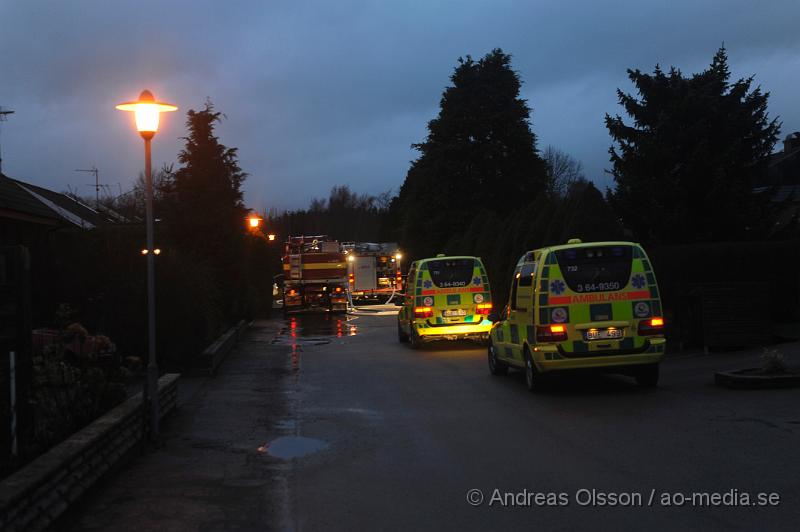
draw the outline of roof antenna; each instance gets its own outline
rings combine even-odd
[[[75,171],[81,172],[85,172],[94,174],[95,178],[95,184],[88,184],[85,186],[91,186],[95,187],[96,195],[96,201],[95,208],[99,213],[99,191],[101,188],[99,181],[99,172],[97,168],[93,165],[90,169],[76,169]]]
[[[7,119],[7,115],[14,114],[14,112],[15,111],[6,109],[1,106],[0,107],[0,122],[6,121]],[[0,174],[2,174],[2,156],[0,152]]]

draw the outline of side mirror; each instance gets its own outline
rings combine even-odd
[[[493,323],[499,322],[500,320],[500,316],[496,313],[490,313],[487,317],[487,319]]]

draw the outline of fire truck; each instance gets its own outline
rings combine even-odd
[[[347,312],[347,261],[339,242],[329,239],[325,234],[315,236],[291,236],[287,239],[283,260],[284,283],[283,290],[284,312],[313,311]]]
[[[396,243],[367,243],[345,242],[341,245],[347,257],[348,273],[348,287],[353,300],[380,300],[387,301],[396,292],[402,292],[402,279],[400,263],[402,256]]]

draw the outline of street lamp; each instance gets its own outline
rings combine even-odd
[[[248,225],[251,230],[255,231],[259,229],[261,224],[262,219],[256,216],[251,216],[247,218],[248,222]]]
[[[158,378],[158,368],[156,358],[155,335],[155,294],[154,257],[161,251],[154,248],[153,211],[153,189],[151,159],[151,141],[158,129],[160,112],[177,111],[176,106],[156,101],[151,92],[143,89],[138,101],[126,102],[115,106],[118,110],[134,112],[137,129],[145,143],[145,185],[146,207],[146,227],[147,249],[143,251],[147,260],[148,325],[148,356],[147,377],[144,393],[145,411],[143,415],[147,417],[147,405],[149,401],[150,433],[150,442],[157,442],[159,437],[159,402],[157,382]]]

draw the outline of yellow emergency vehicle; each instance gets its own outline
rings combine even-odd
[[[438,340],[472,339],[486,341],[492,326],[488,316],[492,308],[489,280],[480,258],[469,256],[439,256],[416,261],[411,264],[406,281],[404,303],[398,314],[398,338],[400,342],[409,342],[416,350],[423,342]]]
[[[534,390],[543,373],[571,369],[598,368],[634,376],[641,386],[652,387],[658,385],[659,363],[664,354],[665,345],[663,312],[658,287],[651,263],[641,245],[630,242],[603,242],[583,243],[576,238],[566,244],[534,250],[524,254],[516,266],[508,305],[500,316],[493,313],[490,317],[494,323],[488,348],[489,369],[493,375],[504,375],[512,367],[524,370],[528,389]]]

